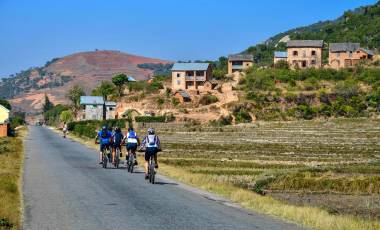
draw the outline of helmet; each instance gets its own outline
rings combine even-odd
[[[152,135],[155,134],[155,130],[152,128],[148,128],[148,134]]]
[[[103,125],[105,126],[102,126],[102,130],[105,131],[107,130],[107,126]]]
[[[133,127],[129,127],[128,130],[129,131],[134,131]]]
[[[120,127],[116,126],[115,129],[116,132],[120,132],[121,131]]]

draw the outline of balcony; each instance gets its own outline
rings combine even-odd
[[[194,81],[194,77],[195,79],[195,81],[206,81],[206,76],[195,76],[197,77],[191,76],[185,76],[185,80],[188,81]]]

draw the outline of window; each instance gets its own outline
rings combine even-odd
[[[186,71],[186,76],[194,76],[194,71]]]
[[[246,63],[246,66],[249,66],[249,63]]]
[[[315,56],[316,55],[316,51],[314,50],[312,50],[311,53],[312,56]]]
[[[311,65],[315,65],[316,64],[316,60],[311,60]]]
[[[307,67],[307,62],[306,61],[302,61],[302,66],[303,68]]]
[[[177,80],[177,85],[180,85],[181,81]]]
[[[298,56],[298,51],[293,51],[293,56]]]
[[[353,52],[351,50],[349,53],[349,57],[352,58],[353,54]]]
[[[205,76],[204,71],[196,71],[196,76],[204,76],[204,74]]]
[[[236,65],[239,66],[243,65],[243,61],[232,61],[232,65]]]
[[[109,107],[109,111],[113,111],[115,109],[113,107]]]
[[[179,72],[178,74],[177,72],[177,78],[181,77],[180,76]]]

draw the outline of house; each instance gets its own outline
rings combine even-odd
[[[274,64],[275,64],[280,61],[284,61],[287,62],[288,54],[286,51],[275,51],[274,54]]]
[[[172,91],[185,90],[204,90],[203,86],[205,82],[211,80],[212,76],[212,71],[211,66],[207,63],[175,63],[172,68]]]
[[[360,47],[360,43],[330,43],[329,46],[329,64],[331,68],[333,68],[337,69],[345,67],[350,67],[359,64],[361,61],[366,60],[372,60],[374,55],[374,53],[370,50],[365,49]]]
[[[6,108],[4,106],[0,105],[0,137],[5,137],[7,136],[8,128],[9,115],[10,111]]]
[[[131,76],[127,76],[128,82],[136,82],[136,79],[135,78]]]
[[[209,80],[211,81],[206,81],[204,84],[204,90],[206,91],[210,91],[215,89],[218,84],[219,83],[213,80]]]
[[[174,97],[178,99],[181,104],[186,103],[184,102],[189,102],[191,101],[191,97],[190,96],[186,91],[182,90],[178,90],[178,91],[174,93]]]
[[[252,66],[253,66],[253,55],[245,54],[237,54],[235,55],[229,55],[228,58],[228,74],[232,74],[236,72],[240,72]]]
[[[322,51],[324,43],[323,40],[291,40],[287,42],[287,59],[288,63],[291,68],[318,68],[322,67]]]
[[[80,101],[80,105],[81,105],[83,109],[82,111],[81,120],[102,120],[103,118],[103,105],[105,105],[106,109],[106,119],[115,119],[115,116],[116,102],[108,101],[104,101],[103,97],[99,96],[81,96]]]

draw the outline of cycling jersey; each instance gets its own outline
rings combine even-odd
[[[100,144],[109,144],[110,142],[110,138],[112,138],[112,133],[109,131],[104,131],[102,130],[98,132],[98,136],[100,141]]]
[[[138,141],[136,140],[138,140],[138,136],[137,136],[136,132],[132,131],[129,131],[127,134],[127,143],[136,143],[137,145]]]
[[[122,144],[121,143],[123,139],[124,138],[122,133],[120,132],[115,132],[113,135],[113,141],[114,145],[118,146]]]
[[[147,135],[144,139],[141,145],[141,147],[148,148],[155,148],[160,149],[160,141],[158,137],[159,136],[153,135]]]

